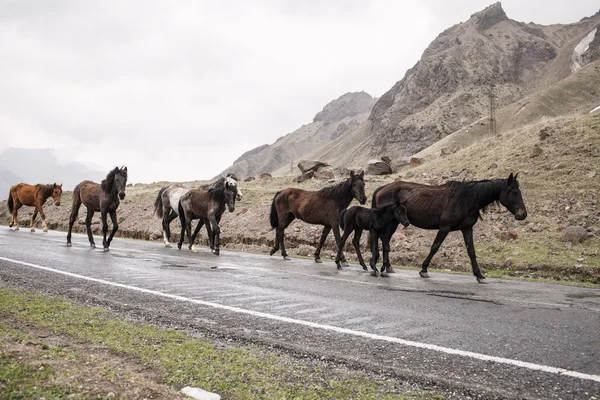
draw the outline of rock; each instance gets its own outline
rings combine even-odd
[[[371,159],[366,163],[365,168],[365,174],[370,175],[386,175],[392,173],[392,169],[389,164],[385,163],[384,161],[375,159]]]
[[[492,163],[488,168],[488,170],[494,169],[498,168],[498,165],[496,163]]]
[[[310,171],[306,173],[297,177],[296,180],[296,182],[300,183],[313,178],[314,174],[315,174],[314,171]]]
[[[423,164],[424,163],[424,159],[422,158],[414,157],[410,157],[409,162],[410,166],[413,168],[417,167]]]
[[[446,156],[454,153],[458,151],[461,148],[455,143],[451,144],[453,145],[443,147],[440,152],[441,157],[442,156]]]
[[[508,268],[506,269],[513,267],[514,264],[512,259],[510,258],[506,258],[503,264],[503,268]]]
[[[187,386],[181,389],[181,393],[185,394],[185,395],[197,400],[221,400],[221,395],[214,393],[198,388]]]
[[[552,132],[550,128],[548,127],[546,127],[539,131],[539,139],[543,141],[552,135]]]
[[[381,160],[385,163],[390,166],[392,165],[392,161],[389,156],[385,156],[381,157]]]
[[[595,169],[590,171],[589,171],[587,175],[588,178],[592,178],[596,176],[596,171]]]
[[[537,144],[535,144],[530,154],[530,157],[536,157],[542,154],[543,152],[542,148]]]
[[[297,165],[300,170],[304,174],[310,171],[314,172],[323,167],[329,166],[330,165],[326,163],[321,161],[313,160],[301,160]]]
[[[414,177],[415,175],[416,174],[412,171],[408,171],[404,176],[404,178],[409,179]]]
[[[518,235],[517,231],[513,229],[508,229],[510,230],[502,231],[497,231],[497,233],[496,234],[501,241],[509,241],[516,240],[518,236]]]
[[[255,177],[251,176],[250,176],[246,178],[245,177],[244,182],[250,182],[255,180]]]
[[[565,229],[563,236],[563,241],[575,244],[583,242],[587,237],[587,231],[584,227],[578,226],[570,226]]]
[[[268,180],[272,179],[272,175],[271,174],[267,172],[264,172],[259,175],[259,179],[264,180]]]
[[[332,167],[323,167],[316,171],[313,176],[315,179],[324,180],[336,178],[335,177]]]

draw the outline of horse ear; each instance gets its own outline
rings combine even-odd
[[[364,176],[364,171],[361,171],[359,175],[358,174],[359,178],[363,178]]]
[[[351,170],[350,173],[350,177],[353,178],[354,178],[355,172],[354,174],[354,170]]]
[[[126,165],[123,169],[123,171],[127,172],[127,168]]]
[[[57,186],[55,182],[53,185],[53,188],[57,188],[55,187]]]
[[[62,188],[63,184],[61,184],[63,183],[59,184],[59,187]]]
[[[516,173],[514,177],[515,182],[516,181],[519,173]]]
[[[511,184],[513,182],[514,178],[513,173],[511,172],[508,178],[508,183]]]

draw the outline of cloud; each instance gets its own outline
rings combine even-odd
[[[65,158],[101,165],[108,169],[115,165],[129,165],[131,182],[208,179],[231,164],[242,153],[261,144],[272,142],[308,122],[326,103],[348,91],[366,91],[378,97],[391,87],[418,59],[427,45],[439,32],[484,7],[486,3],[465,1],[448,9],[447,2],[391,1],[278,1],[274,0],[203,2],[182,0],[177,2],[117,1],[90,2],[58,0],[50,2],[20,0],[4,1],[0,18],[0,51],[4,58],[0,66],[0,145],[25,148],[52,147]]]

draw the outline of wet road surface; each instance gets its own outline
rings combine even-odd
[[[66,247],[66,234],[62,232],[32,233],[25,229],[15,232],[2,225],[0,229],[0,278],[13,284],[71,297],[164,324],[202,330],[284,349],[299,354],[324,358],[419,383],[424,387],[467,396],[533,398],[600,398],[600,289],[487,278],[488,285],[479,285],[473,276],[431,273],[432,279],[421,279],[416,271],[399,270],[388,278],[372,277],[355,264],[339,272],[332,261],[319,264],[303,259],[284,261],[280,257],[225,251],[218,258],[202,245],[197,253],[165,247],[161,243],[121,239],[113,240],[110,252],[90,249],[86,235],[73,235],[73,247]]]

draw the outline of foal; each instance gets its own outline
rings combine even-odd
[[[407,215],[405,205],[399,201],[389,205],[379,208],[368,209],[363,207],[355,206],[341,212],[340,217],[340,226],[344,229],[343,234],[338,244],[338,252],[335,261],[339,270],[341,267],[340,261],[343,249],[347,239],[353,231],[355,233],[353,242],[359,262],[366,272],[367,268],[362,257],[360,249],[360,240],[363,230],[368,230],[371,238],[371,250],[372,256],[370,265],[373,270],[373,275],[377,276],[378,271],[376,265],[379,257],[378,242],[380,238],[382,242],[383,258],[383,265],[381,269],[382,276],[385,276],[385,269],[390,266],[389,255],[390,247],[389,243],[392,236],[401,222],[405,227],[409,225],[409,221]]]

